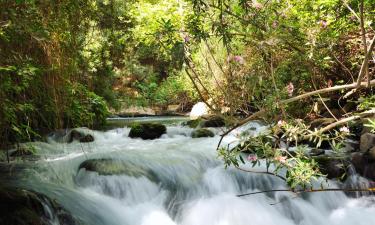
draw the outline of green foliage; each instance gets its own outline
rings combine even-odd
[[[359,103],[358,108],[360,110],[367,110],[375,108],[375,95],[373,95],[366,97],[362,97],[359,99]]]
[[[369,130],[373,133],[375,133],[375,120],[373,119],[368,119],[368,123],[363,126],[365,126],[370,128],[372,130]]]

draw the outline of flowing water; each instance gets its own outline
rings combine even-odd
[[[22,168],[14,185],[34,190],[55,199],[76,218],[84,224],[92,225],[274,225],[300,224],[304,225],[335,224],[345,225],[364,224],[375,224],[375,199],[370,196],[349,199],[343,192],[312,193],[296,196],[287,192],[278,192],[240,197],[236,197],[237,194],[266,190],[287,188],[282,180],[272,176],[246,173],[231,168],[225,169],[222,162],[217,157],[215,150],[219,137],[220,129],[215,129],[216,136],[212,138],[203,138],[191,139],[190,134],[192,129],[173,124],[167,126],[167,134],[155,140],[128,139],[129,128],[125,127],[101,132],[86,129],[82,130],[93,135],[96,141],[90,143],[73,142],[69,144],[56,142],[57,138],[51,137],[47,143],[34,143],[39,159],[33,162],[21,162]],[[116,175],[103,175],[83,169],[78,170],[80,164],[88,159],[104,159],[122,162],[141,171],[140,176]],[[224,140],[224,145],[236,141],[236,137],[233,133]],[[253,132],[258,132],[267,128],[256,123],[247,125],[256,128]],[[335,187],[340,184],[331,182],[329,187]],[[262,166],[255,169],[262,170]]]

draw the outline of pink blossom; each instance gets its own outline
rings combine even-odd
[[[277,161],[281,163],[286,163],[287,157],[285,156],[277,156],[276,158],[275,156],[275,161]]]
[[[238,55],[232,56],[231,55],[227,57],[227,62],[231,62],[232,61],[236,62],[240,64],[244,64],[244,60],[243,57],[242,57]]]
[[[322,28],[326,28],[328,25],[327,21],[323,20],[320,21],[320,25]]]
[[[350,131],[348,127],[344,126],[345,127],[341,127],[340,130],[339,128],[340,132],[345,133],[350,133]]]
[[[237,62],[241,64],[244,64],[244,60],[243,57],[237,55],[233,57],[233,59],[236,63]]]
[[[263,8],[263,5],[255,0],[253,0],[252,5],[255,9],[259,10]]]
[[[294,90],[294,86],[291,82],[287,85],[286,89],[287,88],[288,95],[290,98],[293,94]]]
[[[257,155],[255,154],[249,154],[247,158],[248,161],[257,161]]]
[[[279,126],[283,126],[287,123],[285,121],[281,120],[279,120],[277,124]]]

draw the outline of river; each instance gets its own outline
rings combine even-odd
[[[245,173],[232,168],[225,169],[215,150],[219,139],[220,129],[213,129],[216,135],[212,138],[190,138],[191,129],[175,123],[167,123],[167,133],[159,139],[151,140],[132,139],[127,137],[130,129],[116,123],[119,127],[105,131],[81,130],[93,135],[96,141],[89,143],[59,143],[51,136],[47,143],[43,142],[32,143],[39,158],[18,163],[20,168],[17,176],[13,180],[13,185],[42,193],[55,200],[83,224],[88,225],[290,225],[294,224],[305,225],[317,225],[321,224],[334,225],[375,224],[375,198],[371,196],[348,197],[342,192],[310,193],[297,196],[288,192],[279,192],[253,195],[245,197],[236,197],[236,195],[255,191],[288,188],[281,179],[268,175]],[[125,164],[139,173],[131,175],[120,174],[110,175],[102,175],[79,168],[80,164],[89,159],[108,159]],[[254,127],[251,131],[256,133],[267,128],[257,123],[252,123],[247,126]],[[227,144],[237,139],[233,134],[225,138],[223,144]],[[336,187],[341,184],[331,181],[328,186]],[[349,179],[362,179],[355,176]],[[254,169],[262,170],[262,166]]]

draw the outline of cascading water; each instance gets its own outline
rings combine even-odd
[[[168,127],[166,134],[155,140],[128,139],[129,128],[120,128],[102,132],[82,129],[96,137],[93,143],[58,143],[52,136],[48,143],[33,143],[40,158],[35,162],[24,162],[22,171],[18,176],[14,185],[36,191],[54,199],[83,224],[94,225],[250,225],[280,225],[299,224],[303,225],[334,224],[346,225],[353,224],[375,224],[375,198],[370,196],[358,198],[349,198],[343,192],[311,193],[298,196],[288,192],[278,192],[253,195],[245,197],[236,197],[237,194],[266,190],[287,188],[283,180],[273,176],[247,173],[231,168],[225,169],[214,149],[218,143],[220,130],[214,130],[217,135],[213,138],[201,138],[193,139],[189,136],[192,129],[173,125]],[[82,162],[95,159],[106,159],[109,165],[119,163],[127,166],[132,173],[101,174],[78,167]],[[224,141],[224,145],[237,140],[235,135],[230,135]],[[249,125],[256,128],[255,132],[266,128],[253,122]],[[331,182],[330,187],[339,185]]]

